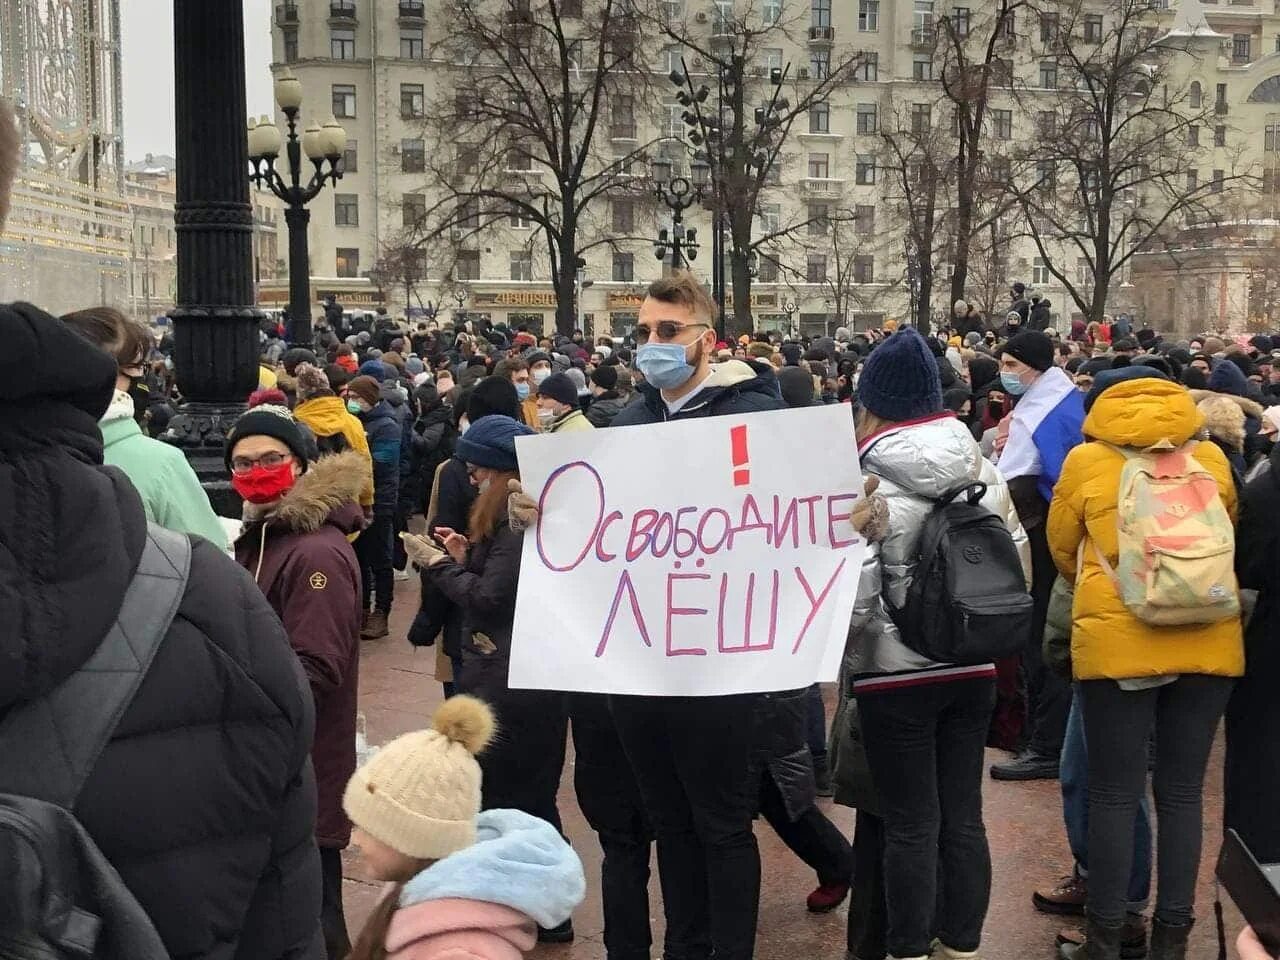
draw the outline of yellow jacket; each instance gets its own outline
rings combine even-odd
[[[521,413],[525,425],[536,431],[541,431],[536,395],[531,395],[521,402]]]
[[[351,449],[361,454],[365,465],[366,477],[361,489],[360,500],[361,507],[372,507],[374,496],[372,462],[365,432],[362,423],[346,409],[345,400],[336,396],[317,396],[297,404],[293,411],[296,419],[311,429],[323,448],[325,438],[341,435],[345,444],[344,449]]]
[[[1115,568],[1118,550],[1117,523],[1118,488],[1125,457],[1105,444],[1142,449],[1166,440],[1180,446],[1195,436],[1203,420],[1188,392],[1182,386],[1152,377],[1121,382],[1100,394],[1082,425],[1086,439],[1105,442],[1086,442],[1073,449],[1065,461],[1050,506],[1046,531],[1054,562],[1064,578],[1075,583],[1071,636],[1073,671],[1077,680],[1137,678],[1177,674],[1243,675],[1244,661],[1241,625],[1237,617],[1205,625],[1153,626],[1137,619],[1123,605],[1111,581],[1096,559],[1095,543]],[[1208,441],[1197,444],[1193,456],[1216,480],[1222,502],[1235,523],[1238,503],[1229,466],[1219,447]],[[1080,573],[1077,578],[1077,554],[1082,542]]]

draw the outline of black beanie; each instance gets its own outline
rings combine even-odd
[[[471,390],[466,406],[466,412],[469,422],[474,423],[487,415],[504,415],[518,420],[522,419],[520,402],[513,384],[508,378],[499,376],[491,376],[479,380]]]
[[[809,371],[799,366],[785,366],[777,372],[778,383],[784,402],[788,408],[808,407],[814,405],[814,383],[813,378]]]
[[[1023,331],[1010,338],[1000,352],[1009,355],[1040,372],[1046,371],[1054,364],[1054,346],[1052,340],[1044,333],[1037,331]]]
[[[263,404],[247,411],[239,417],[227,435],[224,451],[224,460],[227,470],[231,471],[232,451],[238,441],[249,436],[269,436],[285,444],[299,461],[304,473],[308,465],[307,445],[302,431],[288,408],[271,404]]]
[[[578,395],[576,386],[566,373],[556,373],[545,379],[538,387],[538,396],[549,398],[570,407],[576,407],[578,403]]]
[[[617,385],[618,375],[616,367],[606,365],[593,370],[590,376],[592,383],[606,391],[610,391],[615,389]]]

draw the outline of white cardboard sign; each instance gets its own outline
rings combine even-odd
[[[847,518],[863,490],[849,406],[835,405],[517,439],[517,450],[525,490],[541,505],[538,526],[525,534],[509,674],[510,687],[626,694],[704,696],[793,689],[836,679],[866,548]]]

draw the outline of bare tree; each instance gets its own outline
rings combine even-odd
[[[778,186],[783,151],[797,121],[824,129],[829,94],[852,79],[862,55],[854,50],[823,46],[806,66],[769,64],[766,51],[807,44],[811,32],[830,28],[812,26],[807,9],[801,14],[797,4],[770,6],[748,0],[735,6],[731,14],[716,6],[710,27],[659,12],[652,22],[675,48],[686,52],[683,68],[672,72],[671,80],[682,88],[677,96],[690,144],[709,165],[714,194],[711,204],[713,219],[720,218],[728,232],[726,256],[730,269],[733,303],[732,333],[750,332],[752,326],[750,297],[754,266],[761,257],[777,257],[769,249],[808,225],[815,217],[798,218],[769,231],[753,232],[753,223],[770,188]],[[669,126],[665,133],[672,137],[685,134]],[[831,218],[831,208],[819,212],[819,218]]]
[[[556,325],[566,335],[575,324],[575,279],[581,257],[592,247],[616,242],[616,237],[588,230],[590,206],[611,198],[645,199],[635,180],[651,143],[638,139],[647,126],[635,112],[644,104],[651,71],[641,39],[638,0],[468,0],[454,6],[449,28],[433,48],[432,56],[452,64],[453,82],[423,108],[426,147],[420,162],[429,182],[439,186],[418,221],[413,243],[425,247],[447,241],[456,245],[512,223],[522,226],[531,258],[536,248],[544,249],[557,298]]]
[[[1160,36],[1150,0],[1108,0],[1103,6],[1048,6],[1041,12],[1057,56],[1042,62],[1036,91],[1026,91],[1027,105],[1037,113],[1038,135],[1025,140],[1007,187],[1023,213],[1022,231],[1031,238],[1046,267],[1089,321],[1102,319],[1113,283],[1134,256],[1184,223],[1211,221],[1230,186],[1248,174],[1238,169],[1201,176],[1198,167],[1215,121],[1215,107],[1183,79],[1186,60],[1197,55],[1185,38]]]
[[[412,308],[416,286],[426,278],[426,258],[421,248],[412,243],[397,242],[386,245],[370,273],[370,278],[385,292],[403,288],[406,317]],[[420,297],[418,297],[418,307],[426,309]]]

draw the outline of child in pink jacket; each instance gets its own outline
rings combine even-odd
[[[556,830],[546,822],[516,810],[481,810],[481,770],[475,758],[495,732],[492,712],[480,699],[455,695],[438,708],[429,730],[405,734],[382,747],[351,779],[344,794],[344,807],[355,827],[355,838],[374,877],[395,883],[368,921],[349,957],[354,960],[516,960],[535,945],[537,925],[552,928],[568,920],[586,892],[581,861]]]

